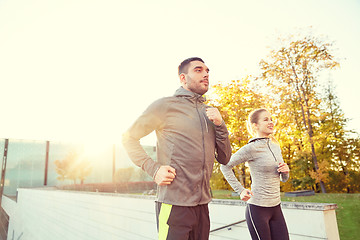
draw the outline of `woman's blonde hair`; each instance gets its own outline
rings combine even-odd
[[[263,108],[259,108],[254,110],[249,114],[247,122],[247,127],[249,134],[253,137],[257,136],[256,135],[256,131],[253,128],[253,124],[257,124],[259,122],[259,118],[261,113],[267,111],[265,112],[269,112],[267,109]],[[274,137],[272,134],[269,137],[270,139],[276,143],[278,143],[278,142]]]

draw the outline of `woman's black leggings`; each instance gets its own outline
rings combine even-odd
[[[246,208],[246,212],[245,214],[248,227],[251,236],[253,240],[289,240],[289,236],[288,231],[284,217],[281,209],[280,204],[274,207],[264,207],[248,204]]]

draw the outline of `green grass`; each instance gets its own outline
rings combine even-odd
[[[313,196],[295,197],[286,197],[282,193],[282,201],[293,202],[307,202],[330,203],[336,203],[338,207],[336,210],[336,215],[340,238],[342,240],[348,240],[359,239],[360,231],[360,194],[350,194],[328,193],[326,194],[318,193]],[[231,197],[231,191],[223,190],[213,190],[213,194],[214,198],[225,199],[239,199],[239,197]]]

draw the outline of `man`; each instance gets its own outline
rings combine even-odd
[[[215,158],[222,164],[226,164],[229,160],[231,155],[231,148],[227,129],[218,109],[206,106],[202,95],[208,91],[209,83],[209,69],[201,58],[190,58],[183,61],[179,66],[178,70],[181,86],[176,92],[174,96],[160,99],[151,104],[148,108],[135,122],[123,136],[123,143],[132,161],[150,175],[158,185],[156,208],[157,221],[159,236],[159,240],[201,240],[209,238],[210,222],[208,208],[208,204],[211,200],[209,179],[211,175]],[[140,139],[155,130],[157,135],[157,162],[151,159],[140,145]]]

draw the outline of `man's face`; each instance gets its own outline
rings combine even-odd
[[[180,78],[184,88],[189,91],[194,92],[201,95],[205,94],[208,90],[209,84],[209,70],[207,66],[203,63],[200,61],[191,61],[189,65],[187,73],[181,73]]]

